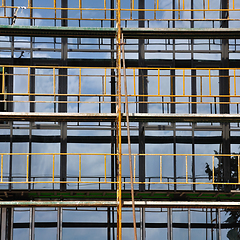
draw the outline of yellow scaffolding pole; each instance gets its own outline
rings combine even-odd
[[[234,68],[234,94],[236,97],[236,70]]]
[[[107,79],[107,70],[105,67],[105,71],[104,82],[104,95],[106,95],[106,91]],[[104,96],[103,95],[103,97],[104,97]]]
[[[3,155],[1,155],[1,182],[3,182]]]
[[[81,182],[81,155],[79,155],[79,182]]]
[[[134,155],[134,183],[136,180],[135,178],[136,174],[136,155]]]
[[[30,102],[30,67],[28,67],[28,98]]]
[[[52,177],[52,182],[54,182],[54,178],[55,166],[55,155],[53,155],[53,164]]]
[[[55,72],[55,68],[53,68],[53,89],[54,99],[54,103],[56,100],[56,79]]]
[[[27,159],[26,170],[26,182],[28,182],[29,170],[29,155],[27,155]]]
[[[188,160],[186,155],[185,159],[186,163],[186,183],[188,183]]]
[[[3,97],[4,101],[5,99],[5,69],[3,66],[2,71],[2,92],[4,96]]]
[[[104,0],[104,8],[105,18],[106,20],[106,0]]]
[[[134,96],[136,96],[136,82],[135,69],[133,69],[133,73],[134,87]]]
[[[211,70],[209,68],[209,94],[211,97]]]
[[[215,183],[215,167],[214,160],[214,156],[212,156],[212,183]]]
[[[107,180],[107,168],[106,155],[104,155],[104,173],[105,177],[104,175],[105,181],[106,184]]]
[[[162,156],[160,156],[160,183],[162,183]]]
[[[117,60],[116,58],[117,66],[117,92],[118,96],[117,107],[117,116],[118,114],[117,121],[117,167],[118,171],[117,178],[117,199],[118,203],[117,210],[117,240],[122,240],[122,159],[121,138],[121,44],[121,1],[117,0],[117,53]]]
[[[183,71],[183,97],[185,94],[185,68]]]
[[[54,7],[55,19],[57,18],[56,9],[56,0],[54,0]]]

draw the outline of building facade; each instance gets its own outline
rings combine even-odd
[[[146,239],[159,238],[171,240],[180,239],[239,239],[239,234],[240,162],[239,105],[240,95],[239,40],[240,36],[239,25],[240,2],[232,0],[171,0],[167,1],[151,0],[122,0],[80,1],[56,0],[47,1],[3,0],[0,9],[0,74],[2,90],[0,95],[1,169],[0,194],[1,214],[1,240],[12,239],[102,239]]]

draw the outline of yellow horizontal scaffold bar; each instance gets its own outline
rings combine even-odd
[[[161,4],[160,0],[155,0],[153,4],[146,4],[146,9],[139,9],[137,6],[136,8],[133,0],[130,1],[129,8],[125,8],[121,7],[117,8],[113,7],[109,7],[106,0],[100,0],[101,7],[94,7],[91,1],[86,2],[83,8],[82,0],[76,1],[78,2],[75,7],[66,7],[68,8],[57,7],[56,0],[52,1],[52,6],[34,6],[29,0],[27,5],[23,7],[28,13],[29,10],[42,11],[43,10],[48,12],[48,15],[52,14],[52,17],[43,17],[40,15],[33,16],[32,11],[30,12],[29,16],[19,16],[18,19],[32,19],[55,20],[61,20],[65,19],[78,21],[81,20],[90,20],[107,21],[111,20],[116,21],[140,21],[136,16],[135,18],[133,12],[147,12],[154,13],[153,17],[140,20],[169,21],[193,21],[209,21],[213,20],[218,21],[225,20],[218,17],[212,19],[206,18],[206,13],[210,12],[211,13],[217,12],[219,13],[228,11],[229,12],[236,12],[240,11],[240,9],[235,7],[235,0],[230,0],[229,9],[216,8],[215,5],[211,5],[209,0],[205,4],[205,0],[202,0],[201,7],[199,8],[190,8],[185,2],[185,0],[178,1],[178,7],[174,9]],[[15,17],[9,14],[12,11],[5,11],[8,9],[12,9],[16,11],[20,7],[15,5],[12,6],[4,0],[2,0],[2,5],[0,6],[3,10],[3,16],[0,16],[0,18],[6,18],[11,19]],[[67,11],[80,13],[79,18],[74,18],[70,17],[66,18],[56,17],[58,16],[57,12],[63,11],[61,10],[67,10]],[[203,16],[199,18],[191,19],[182,19],[181,12],[202,12]],[[174,12],[178,13],[178,18],[161,18],[157,17],[157,12]],[[120,12],[130,12],[129,17],[125,18],[122,17],[110,19],[110,15],[108,18],[107,12],[113,12],[117,13]],[[89,12],[94,12],[95,18],[89,18]],[[234,21],[238,21],[240,19],[235,19],[228,16],[228,20]]]
[[[111,74],[111,70],[117,68],[109,67],[75,67],[37,66],[26,66],[0,65],[3,70],[2,79],[2,92],[0,95],[4,95],[2,102],[17,102],[52,103],[61,103],[57,97],[63,96],[72,97],[76,97],[76,99],[69,97],[67,103],[85,103],[102,103],[104,104],[113,103],[110,98],[119,96],[116,94],[111,94],[110,90],[111,88],[109,79],[116,76]],[[133,100],[129,98],[129,103],[139,103],[139,97],[149,97],[148,103],[157,104],[161,103],[168,104],[172,103],[179,104],[234,104],[238,104],[240,95],[239,81],[240,79],[240,68],[143,68],[137,67],[135,68],[127,68],[127,80],[133,85],[131,89],[128,93],[128,97],[137,97]],[[64,94],[56,93],[56,77],[65,76],[69,78],[69,81],[78,81],[77,92]],[[35,77],[37,82],[39,77],[47,77],[51,84],[52,88],[52,92],[48,93],[43,92],[31,93],[29,87],[30,81],[30,77]],[[136,78],[139,78],[139,69],[149,70],[145,76],[148,78],[149,85],[154,89],[158,89],[155,94],[150,93],[145,95],[143,94],[138,94],[138,87],[136,83]],[[6,76],[12,76],[15,81],[27,81],[28,87],[28,92],[19,92],[9,93],[5,91],[4,85]],[[214,93],[215,89],[214,86],[218,85],[218,79],[221,77],[228,77],[229,81],[229,94],[222,95]],[[86,82],[89,78],[102,83],[102,89],[97,93],[87,93],[86,89],[84,90],[82,82]],[[161,83],[172,80],[173,76],[178,85],[182,85],[183,87],[182,93],[174,94],[166,88],[163,88]],[[195,95],[189,94],[190,86],[187,82],[193,76],[196,80],[197,84],[196,88],[197,92]],[[28,101],[15,99],[11,101],[7,96],[27,96],[29,97]],[[73,71],[65,75],[58,74],[58,69],[68,69]],[[228,76],[220,74],[220,70],[228,70]],[[11,68],[15,69],[14,73],[9,73],[4,70]],[[41,97],[43,98],[32,101],[31,100],[30,96]],[[30,69],[44,70],[40,72],[36,71],[32,75]],[[196,69],[196,74],[192,75],[191,71]],[[52,99],[45,100],[44,97],[52,97]],[[221,98],[228,98],[228,100],[220,101]],[[26,71],[22,73],[16,70]],[[175,70],[175,74],[171,74],[173,70]],[[97,74],[92,74],[94,70]],[[74,70],[76,70],[76,74],[74,74]]]
[[[103,184],[118,183],[115,181],[109,181],[108,179],[110,178],[107,173],[108,165],[112,158],[108,156],[118,156],[118,154],[100,153],[0,153],[1,157],[1,180],[0,184],[7,184],[12,183],[16,184],[25,183],[37,184],[42,183],[50,183],[52,184],[59,183],[92,184]],[[237,173],[237,176],[240,176],[240,154],[132,154],[134,161],[134,176],[133,180],[134,184],[184,184],[189,185],[196,184],[219,185],[240,185],[240,181],[228,182],[221,181],[217,181],[213,178],[210,182],[207,175],[206,178],[197,178],[193,181],[188,174],[189,163],[194,156],[197,161],[204,159],[204,161],[212,162],[212,167],[215,166],[216,159],[227,157],[230,162],[232,158],[236,159],[238,164],[236,169]],[[56,158],[56,156],[61,156],[61,155],[70,157],[71,156],[78,156],[79,164],[78,171],[79,169],[79,175],[75,177],[68,177],[71,178],[76,178],[77,181],[70,180],[62,181],[59,180],[59,173],[57,174],[55,170],[56,161],[60,161],[60,158]],[[148,177],[149,181],[145,182],[137,181],[138,177],[136,173],[136,161],[138,161],[137,157],[142,156],[148,157],[148,163],[152,159],[159,159],[160,163],[160,170],[159,181],[155,181],[156,177]],[[29,170],[30,162],[33,156],[51,156],[53,164],[52,165],[52,177],[46,177],[45,176],[46,180],[36,181],[37,177],[29,176]],[[176,160],[181,156],[181,159],[185,158],[185,181],[182,181],[183,177],[179,179],[181,181],[167,181],[164,179],[170,179],[173,177],[163,176],[164,172],[164,168],[163,163],[169,161],[169,157],[177,157]],[[18,159],[18,163],[20,164],[24,161],[26,161],[26,171],[25,180],[15,181],[9,181],[9,177],[3,172],[4,164],[7,164],[8,158],[5,156],[13,156],[17,157],[24,156]],[[84,178],[82,175],[82,164],[87,161],[94,156],[100,156],[96,161],[98,162],[98,167],[99,171],[101,171],[101,165],[102,169],[103,175],[99,177],[91,177],[94,178],[99,178],[99,180],[89,181],[90,177],[86,177],[88,180],[84,182]],[[122,183],[125,184],[130,184],[130,182],[126,181],[130,176],[124,176]],[[124,158],[129,154],[122,154],[123,158],[121,159],[124,161],[128,158]],[[90,168],[95,166],[90,164],[88,167]],[[99,164],[99,162],[102,162],[102,165]],[[41,177],[42,180],[45,177]]]
[[[161,4],[157,6],[159,7],[158,8],[152,8],[147,5],[145,9],[140,9],[136,7],[133,7],[133,3],[131,8],[122,8],[119,10],[124,11],[135,11],[156,12],[154,11],[160,12],[164,11],[165,12],[177,12],[181,11],[181,12],[185,11],[198,12],[207,12],[220,11],[218,12],[227,11],[240,11],[240,9],[239,8],[235,8],[235,4],[230,7],[229,9],[213,8],[207,7],[209,8],[193,8],[193,9],[184,7],[176,8],[175,9],[169,8],[160,8]],[[81,10],[90,11],[116,11],[119,9],[113,8],[107,8],[106,5],[105,0],[102,0],[104,4],[102,8],[96,7],[95,8],[91,7],[69,7],[65,8],[52,6],[53,7],[48,7],[26,6],[26,9],[41,10],[60,10],[77,11]],[[5,5],[1,4],[0,9],[3,8],[15,9],[19,8],[19,6],[15,6]]]
[[[118,69],[115,67],[80,67],[62,66],[53,66],[55,65],[49,66],[50,65],[46,66],[41,65],[37,66],[32,65],[28,66],[20,65],[0,65],[0,67],[11,68],[21,68],[26,69],[30,68],[37,69]],[[240,70],[240,68],[208,68],[204,67],[194,68],[182,68],[170,67],[172,68],[166,67],[159,67],[161,68],[155,67],[126,67],[126,69],[133,69],[137,70],[141,69],[146,70]],[[208,73],[205,74],[208,76]],[[63,76],[65,76],[64,74]]]

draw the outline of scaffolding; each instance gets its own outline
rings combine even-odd
[[[53,228],[54,232],[48,234],[54,239],[75,239],[69,229],[81,230],[80,236],[92,238],[90,231],[85,236],[82,230],[90,228],[95,237],[111,240],[138,239],[143,240],[160,236],[169,240],[180,238],[227,239],[229,228],[235,236],[239,231],[238,220],[230,222],[224,218],[238,213],[240,193],[239,112],[240,93],[239,42],[240,36],[239,21],[240,3],[234,0],[171,0],[167,1],[153,0],[122,0],[80,1],[56,0],[36,2],[32,0],[2,0],[0,8],[0,133],[0,180],[1,240],[15,240],[20,229],[23,238],[32,240],[44,237],[39,229]],[[155,215],[163,220],[156,222]],[[103,234],[96,229],[107,230]]]

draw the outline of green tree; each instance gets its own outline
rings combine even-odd
[[[228,231],[227,236],[229,240],[240,240],[240,227],[235,227],[240,225],[240,211],[225,209],[227,215],[228,214],[230,215],[229,216],[225,222],[233,226],[231,230]],[[217,160],[218,158],[218,163],[216,167],[214,167],[214,176],[213,175],[213,171],[209,165],[210,164],[206,163],[205,170],[205,172],[208,176],[209,180],[213,180],[213,176],[215,182],[223,182],[223,163],[222,158],[221,156],[216,156]],[[239,190],[240,189],[240,185],[234,185],[235,184],[233,183],[238,183],[238,158],[237,156],[234,156],[230,157],[230,181],[233,185],[231,185],[231,188],[235,190]],[[217,185],[218,190],[223,190],[224,186],[225,185]],[[214,151],[216,155],[219,153],[215,151]],[[214,185],[214,188],[216,188],[216,185]]]

